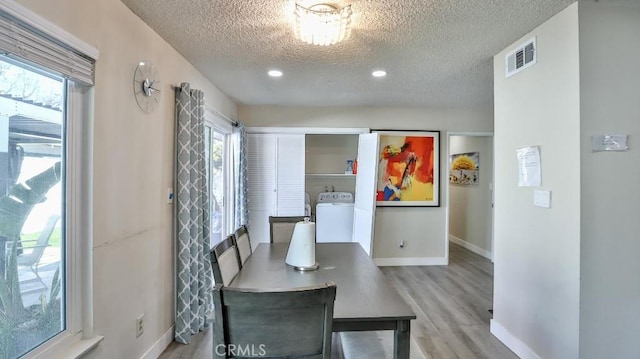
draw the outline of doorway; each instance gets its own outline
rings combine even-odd
[[[448,243],[453,243],[492,261],[493,253],[493,133],[449,133],[448,142],[448,179],[447,184],[448,232]],[[448,256],[450,249],[448,245],[448,252]]]

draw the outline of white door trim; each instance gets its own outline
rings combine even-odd
[[[371,132],[369,128],[335,128],[313,127],[246,127],[247,133],[260,134],[365,134]]]

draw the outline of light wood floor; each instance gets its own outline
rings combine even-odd
[[[448,266],[381,267],[383,271],[418,316],[412,323],[411,332],[427,358],[503,359],[518,358],[508,348],[490,334],[489,325],[493,286],[493,265],[490,261],[450,242],[450,258]],[[163,359],[210,359],[212,355],[212,339],[211,330],[207,330],[195,336],[189,345],[172,343],[159,358]],[[333,358],[341,358],[342,354],[334,350]]]

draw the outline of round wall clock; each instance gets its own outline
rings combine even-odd
[[[160,84],[158,73],[154,66],[148,62],[140,62],[136,68],[134,74],[133,85],[134,95],[138,105],[142,111],[149,113],[155,109],[159,103],[160,93],[161,95]]]

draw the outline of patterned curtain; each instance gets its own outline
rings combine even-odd
[[[249,225],[248,196],[247,163],[247,141],[246,130],[243,124],[239,122],[234,129],[233,135],[234,139],[234,172],[235,206],[234,225],[236,229],[242,225]]]
[[[204,137],[204,96],[202,90],[191,90],[189,83],[183,83],[176,91],[176,115],[177,119],[176,132],[176,195],[177,202],[176,215],[177,291],[175,330],[175,340],[180,343],[189,344],[192,335],[197,333],[205,327],[206,320],[212,310],[212,285],[213,281],[209,253],[210,244],[209,225],[209,203],[205,168]]]

